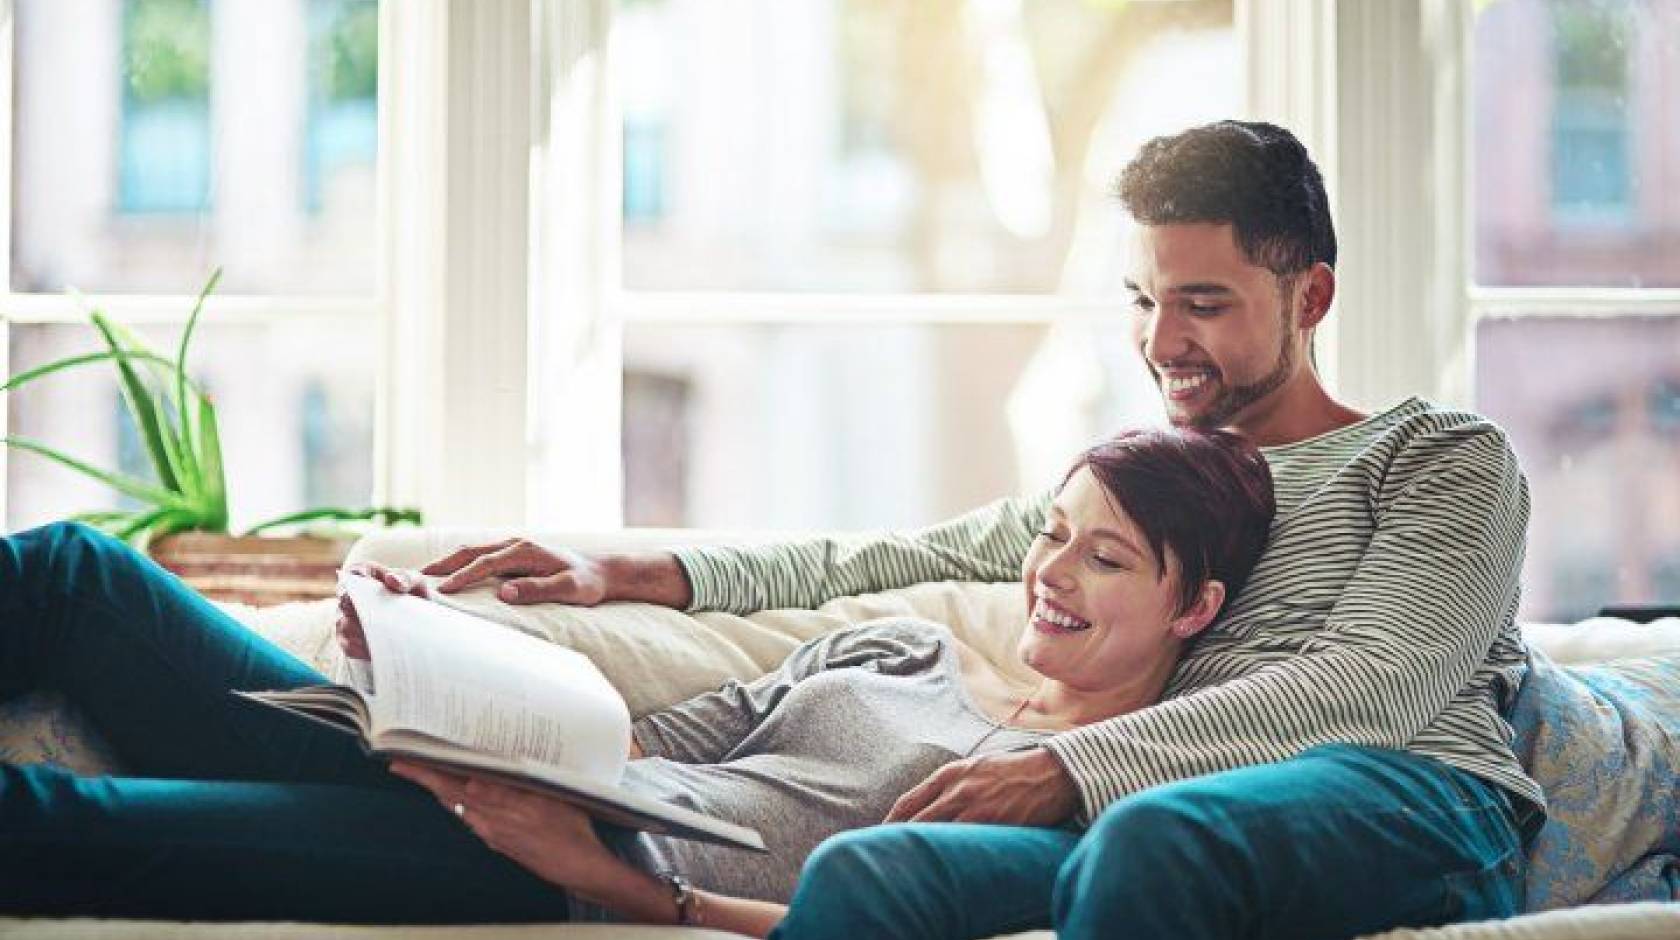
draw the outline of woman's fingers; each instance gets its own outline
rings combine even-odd
[[[447,773],[431,768],[408,762],[397,761],[388,766],[391,772],[420,786],[430,792],[444,805],[452,809],[455,804],[462,803],[465,796],[467,777]]]

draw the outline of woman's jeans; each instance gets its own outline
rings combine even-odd
[[[790,940],[810,938],[979,938],[1053,926],[1061,939],[1130,938],[1169,940],[1349,938],[1393,928],[1512,916],[1522,909],[1521,838],[1504,792],[1439,762],[1390,750],[1338,745],[1317,748],[1288,761],[1191,779],[1124,798],[1109,807],[1083,835],[1066,830],[966,824],[904,824],[848,832],[825,842],[807,861],[788,916],[773,936]]]
[[[145,557],[83,525],[57,523],[0,540],[0,696],[35,690],[58,690],[93,722],[134,777],[82,778],[45,765],[0,767],[0,912],[18,914],[383,922],[501,922],[562,920],[568,911],[565,895],[487,848],[423,791],[391,775],[343,733],[231,696],[229,690],[285,689],[322,682],[324,678],[215,608]]]

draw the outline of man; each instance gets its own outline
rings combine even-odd
[[[1053,924],[1061,937],[1347,937],[1384,928],[1514,914],[1520,907],[1522,836],[1539,822],[1542,794],[1513,757],[1503,713],[1523,674],[1524,650],[1514,620],[1528,506],[1526,484],[1501,430],[1478,416],[1441,410],[1415,398],[1368,417],[1332,398],[1311,363],[1312,336],[1334,299],[1336,243],[1320,173],[1289,132],[1265,123],[1220,122],[1149,142],[1121,174],[1120,201],[1140,224],[1128,271],[1135,336],[1175,424],[1235,429],[1263,447],[1277,482],[1278,515],[1261,565],[1221,622],[1185,657],[1160,705],[1055,737],[1047,746],[948,765],[898,802],[890,818],[912,823],[848,833],[814,853],[781,932],[786,936],[981,936]],[[432,566],[452,589],[491,574],[533,574],[503,586],[508,601],[638,599],[695,608],[755,611],[936,579],[1010,580],[1042,527],[1047,499],[1006,500],[914,535],[857,540],[824,539],[755,549],[709,547],[641,558],[556,555],[523,543],[465,550]]]

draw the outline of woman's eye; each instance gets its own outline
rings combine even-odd
[[[1038,537],[1054,542],[1061,542],[1066,540],[1052,530],[1045,530],[1038,533]]]
[[[1093,563],[1104,570],[1116,571],[1124,568],[1123,564],[1101,556],[1092,556]]]

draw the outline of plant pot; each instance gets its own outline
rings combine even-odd
[[[192,532],[173,535],[153,541],[147,549],[152,558],[209,599],[260,606],[332,597],[336,594],[337,573],[354,540],[305,537],[240,536]]]

